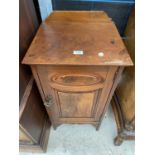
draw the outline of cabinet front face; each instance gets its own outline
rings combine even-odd
[[[41,89],[44,102],[47,110],[50,117],[53,122],[62,123],[74,123],[99,122],[102,113],[105,107],[106,101],[113,83],[113,77],[116,71],[117,67],[98,67],[90,66],[92,67],[84,66],[79,66],[75,67],[68,66],[64,67],[50,66],[45,66],[42,65],[34,67],[39,80],[39,84]]]
[[[94,92],[82,93],[69,93],[63,92],[59,92],[58,91],[57,96],[59,99],[59,103],[61,111],[61,117],[66,117],[70,118],[75,117],[73,118],[82,117],[90,117],[92,116],[92,112],[91,112],[93,104],[94,96]]]

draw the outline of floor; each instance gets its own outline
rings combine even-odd
[[[48,145],[47,153],[41,153],[43,154],[35,153],[21,153],[18,155],[134,155],[135,146],[135,142],[133,141],[126,141],[120,146],[114,146],[113,141],[113,140],[117,134],[116,124],[115,123],[114,118],[111,107],[110,106],[103,120],[100,128],[98,132],[93,126],[89,125],[62,125],[58,127],[55,131],[51,128],[51,132]]]

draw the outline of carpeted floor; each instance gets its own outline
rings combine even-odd
[[[51,127],[51,131],[48,146],[47,153],[40,153],[42,154],[36,153],[21,153],[18,155],[71,155],[134,155],[135,142],[133,141],[126,141],[120,146],[114,146],[113,141],[113,140],[117,134],[116,124],[115,123],[114,118],[111,107],[110,106],[103,120],[100,128],[98,132],[93,126],[89,125],[62,125],[57,128],[57,130],[53,130]]]

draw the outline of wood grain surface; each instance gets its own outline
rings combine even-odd
[[[42,64],[65,65],[115,65],[128,66],[132,65],[132,61],[131,61],[130,57],[114,24],[108,17],[106,13],[97,11],[98,12],[90,11],[92,12],[85,11],[81,12],[75,11],[68,12],[60,11],[56,11],[49,16],[46,21],[42,23],[22,63],[25,64]],[[74,55],[73,52],[75,50],[83,50],[83,55]],[[104,56],[99,56],[100,52],[104,53]]]

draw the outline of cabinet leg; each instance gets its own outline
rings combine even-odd
[[[125,129],[129,131],[133,131],[134,129],[133,125],[126,123],[125,125]]]
[[[52,125],[54,130],[56,130],[58,126],[58,124],[53,123]]]
[[[98,131],[100,127],[100,123],[96,125],[96,131]]]
[[[121,136],[117,136],[114,140],[114,144],[117,146],[120,146],[123,142],[123,138]]]

